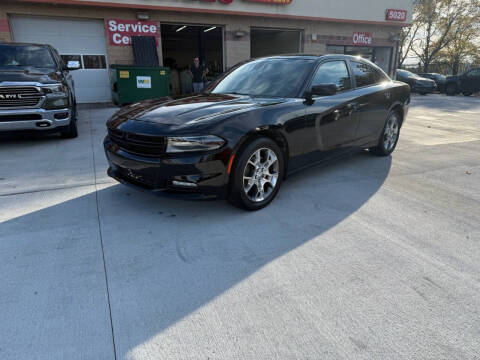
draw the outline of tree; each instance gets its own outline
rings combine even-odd
[[[417,35],[419,29],[419,25],[417,23],[413,23],[410,27],[406,28],[402,28],[400,35],[399,46],[398,62],[398,66],[400,69],[407,58],[410,53],[415,42],[418,40]]]
[[[448,45],[444,49],[439,52],[439,58],[447,64],[452,71],[453,75],[458,74],[461,65],[470,62],[476,62],[480,52],[480,24],[476,16],[471,16],[473,17],[463,19],[465,20],[458,23],[453,27],[452,39]]]
[[[465,23],[469,22],[473,19],[471,26],[478,22],[478,18],[480,11],[480,0],[421,0],[416,2],[412,27],[417,27],[415,34],[407,43],[411,42],[410,49],[420,60],[423,66],[423,71],[428,73],[430,64],[435,60],[439,58],[441,51],[445,49],[460,36],[459,29],[464,28]],[[408,55],[408,51],[404,56]]]

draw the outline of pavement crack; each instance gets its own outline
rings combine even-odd
[[[93,122],[89,110],[88,115],[88,122],[90,126],[90,132],[93,168],[94,181],[97,219],[99,235],[101,248],[105,279],[106,291],[108,307],[110,324],[112,340],[113,354],[115,360],[117,359],[116,349],[115,338],[112,315],[110,296],[107,269],[105,257],[104,246],[100,216],[99,209],[98,192],[96,171],[95,160],[95,152],[93,130]]]

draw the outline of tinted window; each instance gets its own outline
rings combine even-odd
[[[0,67],[25,67],[48,68],[56,68],[56,64],[54,59],[48,48],[34,45],[0,45]]]
[[[375,70],[375,77],[376,83],[380,83],[386,81],[390,81],[390,78],[385,74],[377,69],[373,69]]]
[[[304,83],[314,64],[314,60],[308,59],[293,59],[279,58],[277,59],[261,59],[249,62],[239,66],[228,73],[210,86],[206,92],[216,93],[233,94],[231,93],[261,96],[295,97]]]
[[[480,77],[480,69],[475,69],[471,70],[468,74],[468,77],[476,78]]]
[[[356,84],[357,87],[362,87],[366,86],[373,85],[377,82],[376,70],[370,66],[366,64],[358,62],[352,62],[353,75],[355,76]]]
[[[320,65],[316,73],[312,82],[312,86],[323,84],[335,84],[338,91],[342,91],[347,90],[351,88],[351,83],[347,67],[345,61],[331,61]]]
[[[106,67],[106,60],[104,55],[83,55],[83,61],[84,69],[105,69]]]

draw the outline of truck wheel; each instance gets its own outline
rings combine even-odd
[[[70,122],[67,128],[66,129],[61,131],[60,133],[62,138],[75,138],[78,136],[77,121],[77,111],[76,104],[75,106],[72,110],[72,114]]]

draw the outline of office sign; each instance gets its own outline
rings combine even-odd
[[[371,45],[373,41],[373,37],[371,33],[367,32],[357,32],[353,34],[353,36],[352,40],[354,45],[361,46],[367,46]]]

